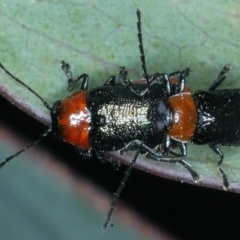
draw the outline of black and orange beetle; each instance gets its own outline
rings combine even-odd
[[[97,87],[92,90],[87,91],[89,78],[87,74],[80,75],[77,79],[73,80],[69,64],[62,61],[62,68],[67,77],[69,90],[79,81],[82,80],[80,90],[71,96],[61,101],[56,101],[52,107],[33,90],[12,74],[0,63],[0,68],[16,81],[25,87],[41,100],[51,113],[52,124],[37,140],[4,161],[0,164],[1,168],[9,161],[44,138],[51,132],[59,139],[74,146],[83,157],[90,158],[94,151],[100,161],[106,162],[105,152],[117,150],[121,153],[131,150],[138,150],[120,186],[117,191],[103,228],[106,229],[119,196],[130,174],[139,153],[144,153],[151,159],[158,161],[182,164],[189,172],[196,183],[201,177],[181,158],[187,155],[186,142],[191,141],[196,144],[208,144],[220,158],[218,166],[223,178],[224,187],[228,188],[229,184],[225,173],[221,167],[223,155],[217,145],[240,145],[240,135],[238,127],[240,116],[237,111],[240,107],[239,99],[240,95],[240,89],[228,90],[216,90],[217,86],[226,78],[226,73],[231,69],[228,65],[224,67],[208,91],[199,91],[192,93],[185,85],[185,79],[189,72],[189,69],[168,74],[162,73],[148,74],[146,66],[142,40],[140,11],[137,9],[137,22],[139,46],[143,71],[144,83],[132,82],[127,78],[127,73],[124,68],[120,68],[118,80],[112,75],[103,86]],[[180,148],[180,153],[175,152],[175,148]],[[169,153],[177,157],[168,157]],[[179,79],[173,79],[176,74]]]

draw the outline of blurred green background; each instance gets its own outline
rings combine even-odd
[[[9,240],[17,239],[32,240],[44,240],[87,239],[117,239],[127,239],[131,240],[138,239],[148,239],[128,227],[123,225],[114,217],[112,221],[115,227],[109,229],[103,233],[101,227],[104,223],[107,212],[100,211],[91,202],[76,192],[77,182],[73,183],[66,181],[66,177],[58,178],[48,170],[39,161],[31,161],[24,153],[24,156],[19,157],[1,170],[0,179],[0,239]],[[16,149],[0,140],[0,159],[3,159],[12,154]],[[42,154],[43,150],[37,149],[31,151],[31,157],[35,156],[37,160],[48,153]],[[54,166],[54,163],[48,163],[50,168]],[[59,172],[61,177],[61,169],[54,169]],[[47,159],[42,159],[45,164]],[[95,197],[99,197],[96,191]],[[98,200],[101,201],[101,196]]]

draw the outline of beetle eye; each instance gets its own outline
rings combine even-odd
[[[158,131],[162,131],[165,127],[165,122],[161,121],[156,121],[155,123],[156,125],[156,129],[157,127]]]
[[[165,113],[167,110],[166,104],[162,101],[160,101],[157,107],[156,112],[161,115]]]
[[[156,106],[155,119],[154,118],[155,124],[155,125],[158,131],[163,131],[168,125],[169,127],[169,116],[170,112],[168,107],[164,101],[159,101]]]

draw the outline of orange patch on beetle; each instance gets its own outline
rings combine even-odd
[[[191,93],[189,92],[183,92],[169,97],[168,101],[171,109],[172,115],[172,122],[170,127],[167,133],[167,135],[174,139],[179,141],[186,142],[190,140],[193,135],[196,128],[197,116],[197,111],[196,106]]]
[[[58,123],[62,138],[66,142],[74,145],[84,149],[89,149],[90,147],[89,138],[89,134],[91,118],[90,113],[87,108],[87,91],[81,91],[69,97],[62,101],[59,111]]]

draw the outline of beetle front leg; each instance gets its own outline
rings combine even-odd
[[[119,69],[118,84],[123,85],[129,85],[131,82],[132,81],[127,78],[128,73],[125,68],[126,67],[120,67]]]
[[[69,64],[64,62],[63,60],[61,63],[61,67],[65,74],[67,78],[68,82],[68,90],[71,90],[76,83],[82,79],[83,79],[80,89],[80,91],[83,90],[87,90],[88,86],[89,76],[87,74],[83,74],[78,77],[77,79],[73,80],[72,76],[72,72],[71,71],[70,66]]]
[[[189,75],[190,69],[188,68],[184,70],[179,73],[179,80],[174,92],[174,93],[172,91],[172,94],[176,94],[183,92],[185,86],[186,78]]]

